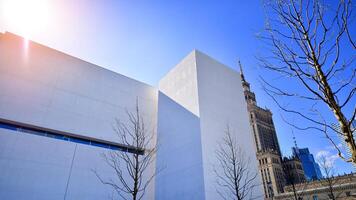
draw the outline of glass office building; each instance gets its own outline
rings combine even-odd
[[[301,160],[305,174],[307,180],[312,180],[321,179],[322,177],[322,176],[319,165],[316,163],[314,158],[313,154],[310,153],[308,148],[303,148],[293,147],[293,154],[299,158]]]

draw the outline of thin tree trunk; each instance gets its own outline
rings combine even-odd
[[[295,200],[298,200],[296,189],[294,184],[292,184],[293,192]]]

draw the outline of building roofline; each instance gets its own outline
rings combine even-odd
[[[34,41],[30,39],[29,42],[34,45],[51,50],[55,52],[71,58],[88,64],[98,68],[101,70],[104,70],[114,74],[122,76],[131,80],[133,80],[140,83],[150,87],[158,89],[157,88],[157,87],[144,82],[133,78],[122,74],[106,68],[96,64],[90,62],[82,59],[82,58],[77,57],[64,52],[51,47],[45,45]],[[8,37],[6,36],[12,37],[18,40],[20,39],[24,40],[25,39],[24,37],[11,32],[6,31],[3,33],[0,32],[0,37]]]

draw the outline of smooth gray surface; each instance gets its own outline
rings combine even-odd
[[[214,200],[222,198],[216,193],[216,176],[214,172],[214,168],[218,169],[215,152],[219,143],[223,138],[227,125],[230,126],[233,135],[236,139],[239,146],[246,154],[247,159],[250,158],[249,168],[258,173],[258,168],[252,136],[248,119],[247,106],[244,98],[239,74],[231,69],[200,52],[196,50],[187,56],[160,81],[159,90],[173,100],[197,117],[199,125],[199,131],[200,143],[194,145],[200,145],[201,158],[197,160],[202,160],[204,188],[200,190],[205,192],[204,199]],[[263,196],[262,187],[257,187],[254,192],[255,197]],[[262,182],[259,175],[256,180],[256,184],[261,184]],[[183,126],[190,127],[190,125],[180,122],[178,126]],[[187,154],[197,154],[193,151],[187,151]],[[182,154],[176,157],[178,161],[181,156],[188,156]],[[185,165],[179,162],[176,162],[176,166]],[[178,140],[184,144],[188,142],[184,140]],[[159,106],[159,115],[161,109]]]
[[[195,115],[181,106],[165,95],[159,92],[158,121],[158,141],[159,147],[157,155],[156,171],[161,171],[156,178],[156,199],[159,200],[173,199],[181,200],[196,199],[194,200],[204,199],[204,183],[201,146],[200,129],[199,118]]]
[[[0,118],[75,134],[113,141],[118,141],[112,127],[116,118],[127,122],[127,116],[125,110],[133,111],[138,98],[140,109],[146,123],[146,128],[154,131],[156,127],[157,103],[157,89],[145,84],[46,47],[30,42],[26,54],[23,39],[5,32],[0,38]],[[114,172],[109,169],[100,156],[102,148],[78,144],[71,173],[70,171],[76,143],[26,134],[13,134],[6,130],[0,128],[0,172],[0,199],[35,199],[70,199],[74,200],[83,199],[108,199],[112,192],[111,188],[100,183],[91,170],[95,168],[105,177],[114,177]],[[154,199],[153,182],[146,199]],[[154,173],[154,165],[152,165],[148,172]]]

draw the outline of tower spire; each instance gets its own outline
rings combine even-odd
[[[240,60],[238,60],[238,64],[240,69],[240,73],[241,79],[243,82],[246,82],[243,72],[242,64],[241,64]]]
[[[292,148],[293,150],[293,155],[299,158],[299,147],[298,149],[296,138],[293,130],[292,128],[292,133],[294,145],[296,147]]]
[[[297,148],[298,149],[296,138],[293,130],[292,129],[293,141],[296,149]]]

